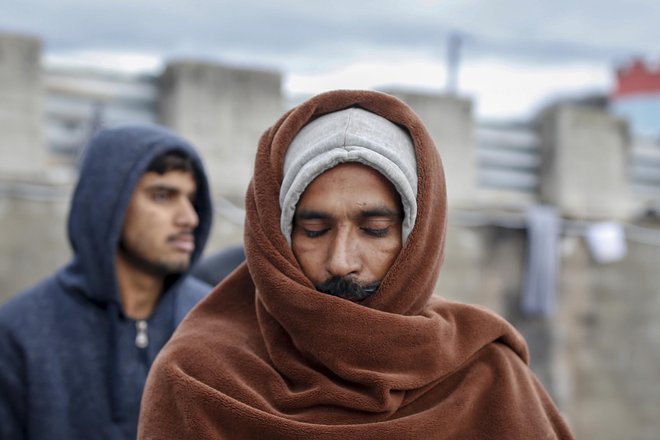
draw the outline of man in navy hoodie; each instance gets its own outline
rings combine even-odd
[[[210,290],[210,286],[186,275],[189,268],[200,256],[210,230],[212,212],[208,185],[201,160],[190,144],[171,132],[157,126],[126,126],[100,131],[86,147],[69,215],[68,232],[74,255],[70,263],[35,286],[17,295],[0,308],[0,439],[135,439],[141,396],[149,367],[184,315]]]

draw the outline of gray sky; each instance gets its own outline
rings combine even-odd
[[[278,1],[228,0],[94,0],[3,0],[0,6],[0,30],[36,34],[44,40],[46,54],[53,58],[82,59],[127,68],[157,65],[159,60],[188,57],[276,69],[285,73],[285,89],[292,93],[312,93],[338,87],[372,87],[395,85],[440,91],[446,83],[445,59],[448,34],[458,31],[463,37],[459,83],[460,92],[473,98],[478,114],[487,117],[523,117],[554,96],[608,91],[611,86],[614,66],[636,55],[651,58],[660,56],[660,0],[565,0],[545,1],[523,0],[286,0]]]

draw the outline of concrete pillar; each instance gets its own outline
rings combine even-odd
[[[564,216],[585,219],[627,219],[633,208],[630,195],[630,186],[628,168],[628,151],[629,143],[626,125],[622,120],[609,114],[604,109],[566,104],[551,108],[542,113],[539,119],[542,164],[540,188],[541,198],[544,202],[555,205]]]
[[[13,177],[0,176],[0,242],[0,304],[16,293],[34,284],[44,277],[50,275],[70,259],[71,251],[66,232],[68,208],[74,180],[63,178],[58,180],[46,176],[42,179],[19,180]]]
[[[10,34],[0,33],[0,158],[0,172],[20,173],[28,171],[32,172],[41,170],[45,165],[47,154],[43,137],[43,115],[41,69],[40,59],[41,55],[41,43],[37,38]]]
[[[159,87],[159,118],[161,123],[172,128],[194,143],[204,158],[215,194],[224,196],[237,203],[242,203],[252,171],[258,140],[262,133],[283,114],[280,73],[267,71],[243,69],[207,63],[182,61],[169,64],[161,79]]]
[[[443,163],[447,183],[448,203],[450,207],[458,207],[469,206],[473,204],[476,190],[476,167],[474,135],[474,119],[472,113],[472,103],[467,99],[449,95],[438,95],[405,91],[389,88],[386,92],[398,97],[408,104],[418,115],[423,121],[431,135],[440,153]]]

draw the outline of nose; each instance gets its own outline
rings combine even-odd
[[[340,228],[330,244],[327,257],[326,269],[331,276],[337,276],[342,277],[350,275],[358,275],[360,271],[361,267],[359,255],[359,249],[354,238],[348,230]]]
[[[192,202],[187,198],[183,198],[177,210],[176,216],[175,220],[177,225],[188,228],[193,229],[198,225],[199,221],[199,217]]]

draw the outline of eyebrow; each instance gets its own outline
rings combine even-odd
[[[326,220],[332,217],[326,213],[320,211],[310,210],[302,210],[295,213],[295,220]]]
[[[392,210],[386,207],[380,207],[371,209],[361,211],[360,215],[365,218],[380,217],[385,217],[392,218],[401,217],[401,213],[397,210]]]
[[[148,191],[165,191],[176,192],[180,191],[178,187],[171,186],[164,184],[158,184],[158,183],[146,187],[145,189]]]
[[[179,194],[183,192],[180,188],[173,186],[165,184],[159,183],[158,182],[143,189],[146,191],[149,192],[165,191],[171,194]],[[196,190],[187,195],[188,197],[195,198],[197,194]]]

